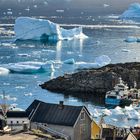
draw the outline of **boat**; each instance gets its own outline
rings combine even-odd
[[[120,77],[119,79],[119,83],[115,85],[114,89],[110,91],[107,92],[105,98],[105,104],[108,105],[118,106],[129,105],[133,102],[132,101],[129,97],[128,94],[129,96],[129,89],[127,85],[125,84],[124,83],[122,79]]]

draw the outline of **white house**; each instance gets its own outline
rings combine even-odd
[[[11,127],[12,131],[14,129],[19,129],[17,130],[22,129],[20,130],[24,129],[25,125],[28,129],[29,128],[30,120],[29,122],[28,116],[26,112],[27,111],[8,111],[7,114],[7,125]]]

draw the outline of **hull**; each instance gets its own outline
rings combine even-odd
[[[116,99],[106,98],[105,101],[106,106],[107,105],[120,106],[126,106],[124,105],[129,106],[132,102],[133,101],[126,99]]]
[[[105,100],[105,104],[108,105],[116,105],[114,106],[120,105],[121,101],[122,100],[118,99],[106,98]]]

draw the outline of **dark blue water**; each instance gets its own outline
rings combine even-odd
[[[94,62],[95,58],[102,55],[108,55],[111,59],[111,63],[125,62],[140,61],[140,43],[127,43],[123,40],[129,36],[139,36],[140,28],[138,22],[127,22],[118,20],[116,16],[104,16],[94,17],[90,16],[81,18],[82,24],[77,22],[78,26],[83,26],[83,31],[89,38],[82,40],[60,41],[56,43],[45,43],[34,41],[30,41],[14,42],[14,37],[13,26],[15,25],[9,25],[15,20],[11,19],[6,19],[6,21],[12,20],[11,22],[0,24],[0,65],[2,68],[4,64],[13,64],[21,62],[26,62],[30,61],[35,62],[55,62],[54,67],[55,71],[50,73],[34,74],[20,74],[12,73],[5,76],[0,76],[0,92],[5,91],[8,96],[7,104],[17,104],[17,108],[18,107],[25,109],[34,99],[38,99],[42,100],[46,102],[54,103],[58,103],[60,100],[64,100],[65,104],[86,105],[91,107],[98,103],[96,100],[91,102],[82,100],[75,97],[70,96],[66,97],[64,95],[50,92],[51,91],[43,90],[39,87],[39,84],[66,73],[72,73],[76,71],[78,65],[72,65],[56,63],[72,58],[78,63],[83,62]],[[77,26],[75,25],[65,24],[65,21],[63,25],[66,28],[71,28]],[[52,20],[59,21],[60,17],[50,18],[48,18]],[[72,21],[76,21],[78,19],[73,17]],[[61,20],[65,20],[65,18]]]

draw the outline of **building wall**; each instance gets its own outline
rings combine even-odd
[[[92,121],[91,128],[91,138],[92,140],[97,139],[99,139],[101,130],[100,128],[96,122]]]
[[[92,122],[90,118],[86,112],[85,109],[83,109],[80,114],[78,119],[74,127],[74,139],[72,140],[90,140],[91,138],[91,122]],[[83,112],[85,115],[84,119],[83,117]]]
[[[47,126],[55,130],[68,136],[70,136],[71,140],[74,140],[74,131],[73,127],[66,126],[54,125],[49,125]]]
[[[31,125],[31,129],[39,129],[39,126],[40,124],[47,127],[52,129],[53,130],[63,134],[67,136],[69,136],[70,139],[68,140],[74,140],[74,131],[73,127],[66,126],[56,125],[52,125],[48,124],[50,125],[41,123],[32,122]]]
[[[26,123],[28,124],[28,128],[30,123],[30,122],[28,118],[7,118],[7,123],[10,127],[11,125],[11,129],[23,129],[23,124]]]

